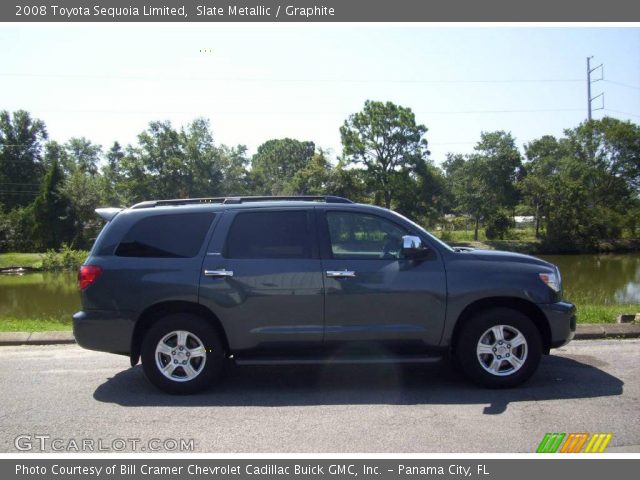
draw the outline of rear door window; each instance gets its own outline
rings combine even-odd
[[[235,218],[230,228],[226,243],[225,254],[226,258],[239,259],[312,258],[312,234],[309,223],[307,210],[293,210],[291,211],[271,211],[239,213]]]
[[[195,257],[199,252],[209,228],[214,218],[215,214],[211,212],[196,213],[157,215],[143,218],[133,225],[123,238],[116,250],[116,255],[127,257],[182,258]]]

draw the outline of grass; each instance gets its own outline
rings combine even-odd
[[[38,253],[0,253],[0,269],[12,267],[21,267],[38,269],[42,268],[42,254]]]
[[[70,331],[72,327],[71,321],[63,321],[59,319],[34,319],[12,318],[0,318],[0,332],[31,332],[54,331]]]
[[[634,304],[626,305],[577,305],[577,320],[579,324],[615,323],[618,315],[632,313],[640,313],[640,305]],[[71,321],[61,320],[56,318],[42,319],[0,318],[0,332],[32,332],[55,331],[70,331],[72,327]]]
[[[618,315],[623,314],[629,314],[640,313],[640,305],[630,304],[632,305],[577,305],[577,320],[578,324],[615,323]]]

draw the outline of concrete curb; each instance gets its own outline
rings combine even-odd
[[[70,344],[75,343],[75,339],[71,331],[49,331],[47,332],[8,332],[0,333],[0,346],[23,345],[42,345],[65,344]]]
[[[0,333],[0,346],[70,344],[75,343],[75,339],[71,331],[52,331],[48,332],[8,332]],[[619,324],[578,324],[574,339],[580,340],[623,338],[640,338],[640,324]]]
[[[576,334],[574,338],[579,340],[611,338],[636,338],[640,337],[640,324],[623,324],[613,323],[611,324],[582,324],[577,326]]]

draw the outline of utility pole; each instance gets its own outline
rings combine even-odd
[[[594,56],[588,56],[587,59],[587,92],[588,114],[587,120],[592,121],[592,110],[600,110],[604,109],[604,92],[599,94],[594,97],[591,96],[591,87],[592,83],[603,80],[603,63],[591,69],[591,60]],[[592,109],[592,102],[602,96],[602,106],[596,109]],[[592,80],[592,73],[599,69],[600,69],[601,77],[594,80]]]

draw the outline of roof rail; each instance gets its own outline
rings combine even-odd
[[[159,206],[172,206],[215,203],[220,204],[238,204],[250,202],[277,201],[310,201],[330,203],[354,203],[347,198],[336,196],[329,196],[295,195],[293,196],[241,196],[219,197],[195,198],[160,200],[146,201],[135,204],[130,208],[134,209],[149,208]]]

